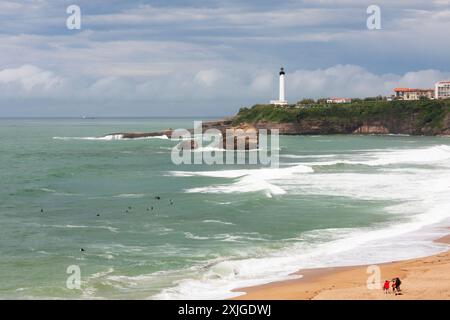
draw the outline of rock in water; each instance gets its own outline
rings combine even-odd
[[[258,129],[253,126],[245,124],[240,125],[226,130],[223,134],[223,148],[229,150],[250,150],[258,148],[259,140],[259,133]]]

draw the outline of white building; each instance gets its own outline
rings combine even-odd
[[[435,85],[435,99],[446,99],[450,98],[450,81],[440,81],[442,82],[437,82]]]
[[[399,100],[419,100],[422,98],[434,99],[435,94],[433,89],[427,89],[405,88],[395,88],[394,90],[395,94],[395,98]]]
[[[288,103],[285,98],[285,73],[284,68],[281,68],[280,72],[279,73],[279,100],[274,100],[270,101],[270,104],[277,106],[286,106]]]
[[[327,99],[327,103],[341,104],[346,103],[351,103],[352,101],[352,99],[350,98],[329,98],[331,99]]]

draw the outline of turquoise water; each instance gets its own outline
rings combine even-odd
[[[230,290],[237,287],[289,277],[290,273],[301,268],[371,262],[429,254],[444,249],[430,241],[430,237],[440,232],[449,219],[450,157],[450,139],[437,137],[377,136],[301,136],[280,138],[280,169],[239,166],[173,165],[169,154],[175,143],[163,138],[135,140],[101,140],[92,138],[114,132],[159,130],[167,128],[189,128],[194,125],[191,119],[25,119],[0,120],[0,180],[0,298],[222,298],[232,296]],[[81,274],[81,290],[66,288],[67,268],[72,265],[80,266]]]

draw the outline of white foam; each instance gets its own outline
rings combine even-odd
[[[187,193],[224,193],[263,192],[269,197],[276,195],[283,195],[289,193],[323,194],[344,196],[367,199],[394,199],[417,198],[424,191],[434,187],[436,192],[445,191],[450,185],[445,182],[449,180],[449,172],[434,168],[431,175],[417,175],[418,171],[424,169],[409,168],[405,171],[394,171],[381,174],[377,173],[354,173],[304,174],[314,172],[314,166],[330,166],[338,164],[377,166],[382,167],[394,164],[405,164],[436,165],[449,167],[448,160],[450,160],[450,147],[445,145],[440,145],[427,148],[370,152],[353,156],[359,160],[336,160],[325,162],[316,162],[300,164],[276,169],[268,168],[245,170],[231,170],[188,172],[184,171],[170,172],[175,176],[199,176],[234,179],[240,178],[229,184],[223,184],[187,189]],[[348,158],[353,155],[341,155]]]
[[[115,198],[141,198],[145,197],[145,194],[121,194],[113,196]]]
[[[114,227],[106,226],[95,226],[77,225],[73,225],[67,224],[69,225],[42,225],[45,227],[61,228],[76,229],[85,229],[83,228],[90,229],[104,229],[114,233],[117,233],[119,229]]]
[[[439,235],[448,234],[447,230],[434,228],[439,224],[448,224],[450,220],[450,147],[443,144],[426,148],[369,152],[361,154],[338,155],[336,161],[311,163],[279,169],[235,170],[173,173],[180,176],[200,176],[219,177],[229,179],[231,183],[189,189],[185,192],[220,193],[265,191],[268,195],[277,194],[327,195],[367,200],[380,200],[392,202],[391,206],[384,208],[384,213],[398,217],[395,222],[362,229],[328,229],[311,231],[286,240],[287,247],[282,250],[261,252],[257,255],[250,253],[240,259],[228,259],[215,263],[204,272],[190,278],[181,280],[173,287],[165,289],[153,298],[162,299],[177,299],[230,298],[241,294],[230,291],[236,288],[290,278],[292,273],[300,269],[378,263],[420,257],[446,250],[448,246],[432,242]],[[338,170],[341,172],[313,170],[316,166],[330,166],[343,163],[350,167]],[[370,168],[363,172],[351,170],[353,165],[366,165]],[[389,168],[385,166],[403,164],[402,168]],[[229,236],[228,241],[236,240]]]
[[[267,239],[260,237],[252,236],[252,234],[245,233],[237,234],[232,234],[226,233],[220,234],[216,234],[209,236],[201,236],[193,234],[190,232],[185,232],[184,234],[187,239],[196,240],[214,240],[227,242],[258,241],[267,241]]]
[[[444,145],[431,146],[433,147],[416,149],[394,150],[378,152],[372,152],[364,154],[361,160],[340,160],[315,163],[311,163],[311,165],[325,165],[323,166],[341,164],[357,165],[378,166],[384,166],[394,164],[432,164],[450,159],[450,146]]]
[[[123,136],[122,134],[118,134],[116,135],[109,135],[101,137],[53,137],[54,140],[92,140],[97,141],[95,140],[102,141],[122,140]]]
[[[231,291],[239,288],[276,281],[291,279],[301,277],[293,274],[300,269],[305,269],[351,265],[374,264],[423,256],[444,251],[449,248],[445,245],[430,242],[430,237],[413,237],[405,235],[421,228],[420,218],[418,221],[400,225],[384,226],[374,229],[329,229],[317,230],[304,234],[300,238],[306,239],[313,238],[315,242],[307,241],[298,241],[294,244],[280,251],[261,253],[261,257],[251,257],[240,259],[230,259],[211,264],[200,276],[179,280],[174,287],[165,289],[152,298],[156,299],[220,299],[236,297],[243,293]]]
[[[218,224],[231,225],[235,225],[234,223],[222,221],[220,220],[204,220],[201,222],[206,223],[214,223]]]
[[[283,154],[285,155],[280,155],[281,158],[301,159],[303,159],[308,158],[306,159],[315,158],[334,158],[338,155],[331,154],[325,155],[313,155],[315,154],[307,155],[299,155],[287,154]]]
[[[212,238],[208,237],[195,235],[189,232],[185,232],[184,234],[185,234],[186,239],[201,240],[208,240]]]
[[[129,138],[125,138],[122,140],[147,140],[156,139],[165,140],[169,140],[169,137],[166,135],[163,135],[159,136],[153,136],[145,137]]]
[[[113,135],[108,135],[100,137],[53,137],[54,140],[80,140],[101,141],[110,141],[125,140],[123,141],[130,140],[145,140],[158,139],[167,140],[169,139],[167,135],[155,136],[144,137],[128,138],[124,138],[124,134],[115,134]]]
[[[235,178],[240,178],[239,180],[231,184],[225,185],[219,185],[195,188],[187,189],[186,192],[191,193],[229,193],[252,192],[263,192],[267,197],[271,197],[274,195],[281,195],[286,194],[286,191],[280,186],[273,184],[272,181],[288,177],[298,178],[301,174],[311,173],[314,171],[311,167],[303,165],[298,165],[285,168],[270,168],[243,170],[230,170],[212,171],[190,172],[172,172],[172,175],[179,176],[204,176],[208,177]]]
[[[88,277],[87,281],[84,281],[81,286],[82,293],[82,297],[86,299],[102,299],[102,297],[97,296],[97,289],[88,285],[92,282],[95,282],[104,277],[105,277],[114,272],[114,268],[108,268],[107,270],[98,272],[93,274]]]
[[[53,189],[45,188],[40,188],[39,190],[46,192],[51,193],[58,196],[76,196],[80,194],[76,194],[64,192],[59,192]]]

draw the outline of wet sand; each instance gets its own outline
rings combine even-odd
[[[247,293],[234,299],[241,300],[264,300],[268,299],[283,300],[301,300],[320,299],[333,300],[342,299],[346,300],[379,299],[397,300],[402,299],[450,299],[450,250],[436,255],[416,259],[380,264],[378,265],[381,272],[381,285],[386,281],[398,276],[402,280],[401,295],[385,294],[381,288],[375,289],[368,289],[367,284],[368,277],[367,266],[356,266],[348,267],[301,270],[297,273],[304,275],[299,279],[276,282],[258,286],[236,289],[235,292],[243,292]],[[450,244],[450,234],[437,240],[437,242]]]

